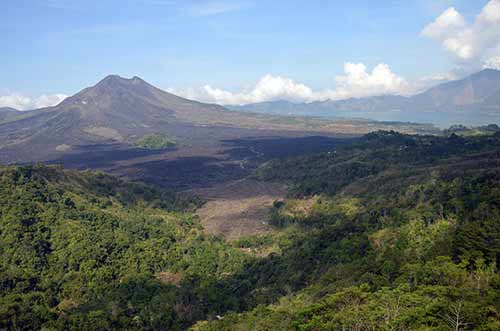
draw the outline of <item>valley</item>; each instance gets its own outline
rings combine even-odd
[[[242,236],[254,235],[272,231],[271,227],[267,224],[269,211],[274,201],[285,198],[286,190],[281,184],[259,182],[249,178],[258,167],[269,160],[294,156],[334,150],[337,146],[348,143],[352,138],[348,136],[329,137],[321,136],[308,136],[307,133],[267,132],[278,136],[261,136],[247,138],[247,135],[267,133],[247,130],[229,131],[224,138],[242,138],[214,142],[203,138],[206,133],[201,129],[195,129],[200,136],[199,141],[195,141],[195,134],[191,135],[190,145],[158,151],[125,148],[121,150],[116,146],[102,146],[101,150],[93,146],[49,163],[60,164],[69,169],[99,169],[125,180],[148,183],[161,189],[166,189],[193,194],[207,201],[197,213],[207,234],[222,235],[229,240],[235,240]],[[209,129],[211,139],[219,137],[226,131],[222,129]]]

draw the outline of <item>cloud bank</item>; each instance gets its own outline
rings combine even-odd
[[[0,107],[9,107],[14,108],[18,110],[28,110],[32,109],[48,107],[53,106],[58,104],[65,99],[68,95],[60,94],[56,94],[48,95],[44,94],[37,98],[32,98],[28,97],[18,94],[11,94],[9,95],[0,96]]]
[[[468,23],[462,15],[455,8],[451,7],[447,9],[438,17],[421,31],[421,35],[434,40],[440,43],[444,50],[452,54],[459,63],[463,65],[498,67],[498,59],[500,56],[500,0],[490,0],[482,9],[480,13],[475,17],[474,22]]]
[[[305,85],[289,78],[268,74],[261,78],[254,86],[235,93],[207,85],[196,88],[178,89],[170,88],[166,91],[191,99],[206,102],[231,105],[255,103],[282,99],[297,102],[307,102],[331,99],[336,100],[354,97],[364,97],[389,94],[407,94],[411,88],[406,80],[392,72],[388,65],[382,63],[375,66],[370,73],[364,64],[347,62],[344,66],[344,74],[335,77],[336,88],[316,91]]]

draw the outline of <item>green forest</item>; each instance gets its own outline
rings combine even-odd
[[[293,330],[297,331],[392,330],[500,330],[500,198],[500,133],[463,136],[452,133],[448,137],[403,135],[395,132],[374,132],[327,152],[270,161],[261,166],[252,176],[261,181],[286,183],[289,190],[287,198],[274,203],[268,219],[276,231],[229,242],[218,236],[206,235],[194,211],[205,202],[197,197],[126,182],[99,172],[66,170],[55,165],[7,166],[0,168],[0,330],[131,330],[258,331]]]

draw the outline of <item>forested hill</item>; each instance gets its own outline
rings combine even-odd
[[[275,203],[271,222],[283,231],[275,243],[280,249],[280,254],[272,256],[253,269],[253,283],[280,298],[271,305],[261,305],[246,312],[227,314],[222,320],[198,323],[192,330],[298,330],[302,331],[355,330],[500,330],[500,278],[497,267],[500,261],[500,135],[474,138],[463,138],[453,135],[447,138],[407,136],[391,132],[378,132],[366,136],[351,145],[324,153],[270,162],[256,174],[260,179],[284,181],[290,185],[290,199]]]
[[[394,190],[411,180],[415,184],[433,174],[439,174],[457,177],[471,173],[477,173],[488,169],[492,171],[499,170],[500,133],[467,138],[453,134],[447,137],[429,136],[410,136],[391,131],[380,131],[365,135],[349,144],[321,154],[307,155],[268,163],[259,169],[257,175],[261,179],[286,181],[293,186],[292,193],[299,195],[309,195],[317,193],[338,194],[339,190],[349,185],[351,189],[358,188],[371,193],[377,193],[382,188],[377,184],[385,183],[383,187],[395,185]],[[372,182],[378,185],[366,186]]]
[[[214,301],[213,294],[218,280],[240,269],[246,257],[217,238],[206,238],[197,220],[188,213],[201,202],[191,197],[156,191],[145,186],[125,183],[107,175],[91,172],[71,172],[54,166],[0,167],[0,330],[183,330],[198,319],[207,317],[218,312],[219,307]]]
[[[268,162],[254,175],[261,180],[286,182],[290,188],[289,199],[276,202],[269,217],[276,231],[261,236],[245,237],[230,243],[219,237],[206,236],[192,211],[202,203],[194,197],[160,191],[138,184],[130,184],[100,173],[68,171],[55,166],[0,167],[0,329],[27,330],[258,330],[500,330],[500,279],[497,267],[500,261],[500,134],[477,137],[451,137],[408,136],[390,132],[377,132],[328,152]]]

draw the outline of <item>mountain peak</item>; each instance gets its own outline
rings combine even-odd
[[[155,88],[137,76],[130,78],[125,78],[115,74],[112,74],[105,77],[97,83],[64,100],[61,104],[63,106],[73,106],[77,105],[80,108],[91,109],[95,110],[100,109],[116,107],[118,110],[122,105],[116,105],[124,102],[130,103],[130,100],[137,100],[141,99],[153,101],[155,97],[151,91]],[[128,99],[128,101],[123,100]]]
[[[136,81],[144,82],[144,80],[137,76],[133,76],[131,80],[133,81],[131,82],[138,82]]]
[[[127,79],[116,74],[110,74],[108,75],[101,80],[102,81],[118,80],[123,79]]]
[[[150,96],[150,92],[154,87],[142,79],[137,76],[133,76],[132,78],[125,78],[115,74],[107,76],[93,86],[88,88],[76,95],[79,96],[86,96],[86,97],[90,95],[95,96],[112,95],[122,92],[118,92],[126,90],[130,93],[145,95]]]
[[[134,76],[131,78],[125,78],[115,74],[112,74],[107,76],[97,83],[95,86],[105,85],[126,84],[132,84],[147,83],[139,77],[138,76]]]

